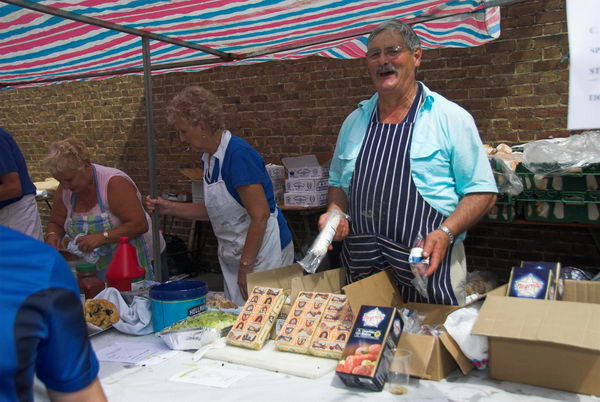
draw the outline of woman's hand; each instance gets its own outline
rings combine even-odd
[[[153,199],[148,194],[145,199],[146,209],[150,215],[153,213],[155,209],[162,214],[168,215],[169,201],[159,197]]]
[[[253,271],[253,266],[250,266],[246,265],[242,267],[241,264],[238,270],[238,287],[239,285],[241,295],[244,300],[247,300],[248,296],[247,283],[247,274],[252,273]]]
[[[61,240],[59,236],[56,232],[49,232],[46,236],[46,243],[51,246],[57,250],[61,249],[60,248],[60,242]]]
[[[105,239],[102,233],[97,233],[81,236],[77,239],[76,243],[79,249],[84,252],[90,252],[99,247],[105,244]]]

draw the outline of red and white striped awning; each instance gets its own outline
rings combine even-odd
[[[421,39],[423,48],[478,46],[500,36],[500,7],[486,7],[485,0],[407,0],[339,1],[311,0],[289,1],[267,0],[174,0],[120,0],[8,1],[0,0],[0,88],[40,85],[72,79],[98,79],[127,74],[143,74],[143,55],[139,33],[148,34],[153,74],[181,71],[198,71],[221,65],[239,65],[286,59],[295,59],[316,55],[325,57],[347,59],[364,57],[368,32],[383,21],[396,18],[411,24]],[[105,23],[106,27],[69,19],[69,14]],[[35,6],[54,11],[55,15],[42,13]]]

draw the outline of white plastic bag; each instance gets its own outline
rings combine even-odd
[[[551,139],[534,141],[524,145],[524,157],[523,164],[532,172],[539,175],[555,175],[567,173],[570,169],[581,168],[594,163],[600,163],[600,131],[588,131],[581,134],[577,134],[566,138]]]

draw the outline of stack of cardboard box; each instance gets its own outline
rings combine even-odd
[[[279,205],[283,205],[283,196],[285,188],[285,170],[284,166],[270,163],[266,165],[266,169],[270,177],[273,188],[276,203]]]
[[[327,164],[320,164],[315,155],[306,155],[304,156],[283,158],[282,161],[288,172],[288,178],[285,182],[284,202],[285,206],[316,207],[327,205],[328,175],[329,169]]]

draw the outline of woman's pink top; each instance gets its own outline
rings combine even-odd
[[[96,170],[96,177],[99,193],[113,227],[117,227],[121,224],[121,220],[115,215],[111,211],[107,193],[108,185],[111,178],[117,176],[124,177],[132,183],[136,189],[137,196],[140,201],[140,207],[143,207],[141,195],[134,182],[127,174],[118,169],[95,164],[93,164]],[[72,213],[71,199],[72,193],[71,191],[63,188],[62,199],[67,211],[67,216],[73,215],[73,216],[96,215],[100,215],[101,211],[98,204],[88,211],[83,213],[75,212]],[[145,210],[144,211],[149,229],[143,235],[152,257],[152,225],[151,218]],[[160,235],[160,252],[164,251],[165,247],[165,242],[161,233]],[[67,221],[65,221],[65,231],[67,226]]]

